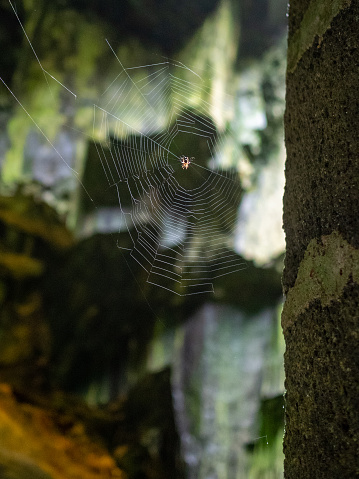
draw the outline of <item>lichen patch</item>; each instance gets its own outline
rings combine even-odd
[[[331,234],[326,236],[322,236],[320,240],[315,238],[309,244],[300,265],[296,281],[294,287],[289,290],[283,310],[282,317],[282,325],[284,330],[294,323],[295,319],[307,308],[311,302],[317,299],[321,301],[322,306],[329,305],[331,301],[339,299],[346,284],[350,281],[355,282],[359,284],[359,251],[352,246],[341,236],[339,232],[335,231]]]
[[[350,6],[352,0],[332,0],[324,2],[321,0],[312,0],[309,5],[308,9],[305,13],[299,28],[290,39],[288,47],[288,62],[287,69],[289,73],[292,73],[295,69],[298,62],[307,49],[311,47],[317,35],[321,39],[324,34],[328,29],[333,19],[342,9]]]

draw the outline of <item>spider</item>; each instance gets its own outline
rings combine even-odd
[[[186,169],[187,170],[191,162],[191,160],[193,160],[196,158],[192,157],[190,158],[186,156],[182,155],[180,158],[181,163],[182,165],[182,169]]]

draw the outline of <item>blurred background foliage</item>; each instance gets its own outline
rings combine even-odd
[[[283,343],[279,321],[282,297],[280,278],[284,248],[281,207],[284,183],[283,115],[286,42],[286,3],[281,0],[203,0],[196,2],[116,0],[25,0],[13,5],[44,69],[76,94],[77,98],[42,71],[9,2],[1,0],[0,43],[5,55],[0,56],[0,75],[31,115],[31,119],[4,86],[0,89],[0,139],[1,183],[0,212],[0,410],[0,477],[90,478],[95,477],[226,479],[230,478],[271,479],[282,477],[283,395],[284,390]],[[143,270],[124,248],[132,247],[128,233],[117,231],[118,199],[112,196],[99,166],[97,145],[107,142],[102,129],[93,121],[93,104],[112,98],[111,83],[120,66],[104,39],[108,40],[125,67],[151,64],[166,56],[190,66],[205,82],[202,101],[208,104],[207,118],[221,135],[229,128],[234,132],[235,144],[229,136],[225,142],[221,166],[237,170],[241,194],[232,246],[247,268],[214,281],[215,294],[180,297],[148,284]],[[136,95],[126,98],[126,121],[140,131],[162,131],[171,119],[152,113],[150,124],[137,124]]]

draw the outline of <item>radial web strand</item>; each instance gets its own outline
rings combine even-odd
[[[180,295],[213,292],[213,281],[219,277],[243,269],[243,263],[231,248],[241,190],[236,171],[221,168],[221,160],[224,154],[229,131],[220,134],[210,116],[211,106],[209,94],[199,76],[179,63],[167,61],[145,66],[125,69],[117,57],[121,71],[110,84],[103,96],[104,101],[94,107],[94,130],[107,140],[96,145],[98,155],[108,182],[117,195],[121,216],[120,231],[127,231],[132,241],[131,255],[146,272],[148,282]],[[186,170],[181,163],[181,155],[191,158]]]

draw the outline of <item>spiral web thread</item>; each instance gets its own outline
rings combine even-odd
[[[230,236],[236,221],[237,209],[240,197],[240,190],[237,173],[218,168],[228,134],[220,136],[208,116],[209,104],[204,98],[206,93],[200,77],[187,68],[194,81],[185,80],[175,73],[184,69],[184,65],[170,61],[138,67],[125,69],[117,57],[121,70],[106,92],[107,103],[103,106],[94,105],[94,128],[101,129],[101,135],[107,139],[107,148],[97,143],[97,152],[110,187],[115,189],[120,208],[122,231],[127,231],[132,241],[131,255],[146,272],[148,282],[179,295],[195,294],[213,292],[213,281],[219,277],[243,269],[244,264],[230,247]],[[181,151],[177,143],[179,137],[191,141],[197,140],[205,144],[207,149],[205,163],[195,156],[187,170],[181,168],[180,155],[192,157],[192,152]]]
[[[103,94],[104,104],[94,105],[93,134],[99,158],[110,187],[114,189],[117,195],[121,218],[120,232],[127,231],[132,243],[131,255],[141,266],[146,273],[148,282],[179,295],[213,292],[213,281],[217,278],[237,271],[245,267],[240,258],[233,252],[231,235],[235,226],[240,195],[240,188],[237,172],[220,168],[231,133],[219,134],[210,118],[211,105],[208,101],[208,93],[200,76],[178,61],[166,61],[125,69],[109,43],[108,44],[118,62],[120,72],[108,86]],[[77,171],[72,167],[4,80],[0,77],[1,81],[41,134],[78,180],[89,198],[93,202]],[[48,76],[76,98],[75,94],[44,69],[20,20],[13,4],[8,0],[43,73],[49,88]],[[180,136],[189,138],[188,146],[195,140],[206,145],[206,153],[194,154],[177,141]],[[195,158],[186,171],[182,169],[180,159],[182,155]],[[107,141],[96,143],[99,137]]]

